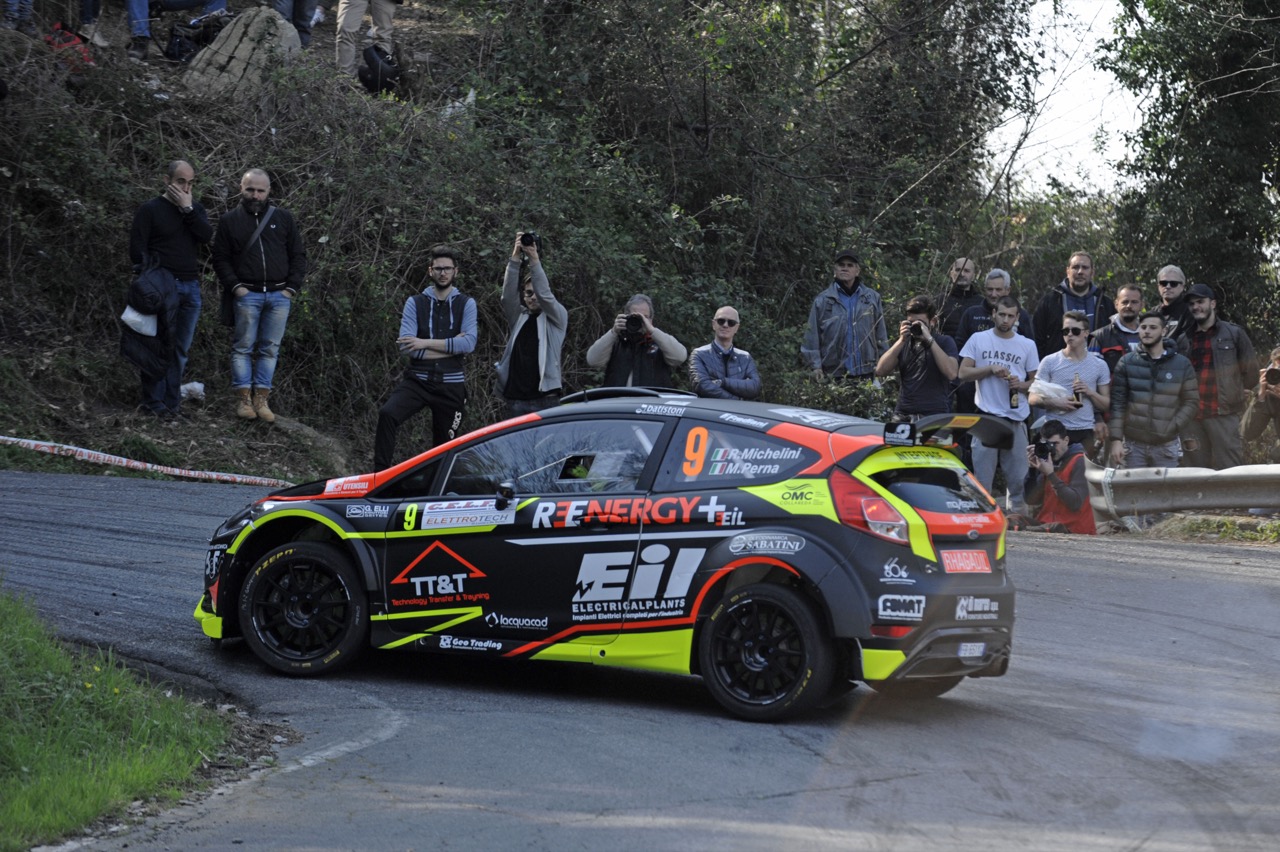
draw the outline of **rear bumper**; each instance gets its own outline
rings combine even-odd
[[[895,681],[963,676],[974,677],[1001,676],[1007,671],[1011,653],[1011,629],[999,627],[973,628],[968,626],[935,629],[920,637],[914,637],[910,647],[906,649],[889,647],[893,642],[871,640],[861,643],[862,680]],[[885,647],[868,647],[873,644]]]

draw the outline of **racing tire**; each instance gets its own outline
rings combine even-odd
[[[894,681],[867,681],[868,685],[879,694],[887,698],[896,699],[925,699],[938,697],[952,690],[964,679],[960,676],[912,680]]]
[[[835,668],[835,653],[809,600],[790,588],[773,584],[754,584],[735,591],[716,606],[699,635],[699,660],[703,679],[714,699],[733,715],[750,721],[773,722],[812,709],[828,695]]]
[[[240,595],[239,612],[245,642],[260,659],[278,671],[291,675],[312,676],[333,672],[351,663],[364,649],[368,637],[367,597],[359,576],[347,558],[331,545],[309,542],[294,542],[268,552],[256,563],[246,579]]]

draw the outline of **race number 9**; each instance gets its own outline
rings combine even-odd
[[[704,427],[698,426],[691,429],[687,436],[685,448],[685,459],[682,466],[683,473],[688,477],[696,477],[702,472],[705,463],[709,439],[708,430]]]
[[[416,517],[418,513],[418,506],[415,502],[406,506],[405,510],[403,526],[404,530],[414,530],[416,522]]]

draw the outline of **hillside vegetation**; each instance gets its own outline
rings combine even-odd
[[[493,369],[507,332],[497,304],[503,267],[517,229],[538,230],[552,287],[572,316],[564,357],[567,391],[598,383],[582,356],[632,292],[647,292],[657,301],[657,323],[692,347],[710,339],[709,319],[718,304],[734,303],[745,320],[738,342],[761,364],[768,399],[878,416],[891,389],[864,400],[808,380],[797,353],[811,298],[828,280],[835,249],[855,245],[895,324],[900,304],[918,291],[942,295],[951,258],[962,253],[1012,270],[1027,299],[1056,282],[1071,249],[1089,247],[1103,270],[1123,268],[1123,254],[1110,244],[1107,203],[1061,188],[1038,202],[1019,201],[1013,184],[987,161],[984,136],[1007,105],[1027,102],[1036,56],[1026,42],[1029,0],[721,4],[470,0],[438,7],[409,0],[397,13],[399,49],[416,71],[403,99],[374,98],[332,69],[332,19],[317,31],[316,49],[277,69],[255,100],[240,102],[188,98],[173,66],[127,63],[122,50],[100,51],[97,67],[76,73],[17,33],[0,30],[0,72],[8,83],[0,148],[0,434],[57,441],[154,462],[302,479],[369,467],[376,410],[400,370],[393,342],[405,298],[422,287],[429,247],[450,242],[464,253],[458,285],[480,303],[480,346],[469,362],[467,429],[494,420]],[[217,323],[217,290],[211,271],[187,379],[205,383],[207,403],[192,421],[163,426],[135,413],[136,376],[118,355],[118,318],[130,276],[126,235],[133,208],[158,191],[164,163],[179,156],[194,163],[198,197],[214,216],[236,203],[239,176],[250,166],[268,170],[274,195],[303,225],[311,270],[282,347],[272,408],[305,428],[275,429],[231,417],[228,368],[229,332]],[[400,446],[405,453],[430,441],[425,415],[404,429]],[[49,464],[0,446],[0,465]],[[36,4],[45,20],[63,15],[61,5]],[[443,116],[474,89],[474,107]]]

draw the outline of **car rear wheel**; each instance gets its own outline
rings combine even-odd
[[[770,584],[757,584],[741,588],[719,603],[700,633],[699,654],[702,676],[713,697],[732,714],[753,721],[773,721],[809,710],[828,694],[833,675],[835,657],[811,602],[791,588]]]
[[[351,662],[365,647],[368,631],[366,594],[351,563],[340,551],[329,545],[310,542],[295,542],[270,551],[252,568],[240,595],[239,613],[246,643],[259,658],[278,671],[296,675],[317,675],[336,670]]]
[[[959,684],[963,678],[956,676],[902,681],[867,681],[868,685],[878,693],[886,697],[896,699],[924,699],[938,697],[948,692]]]

